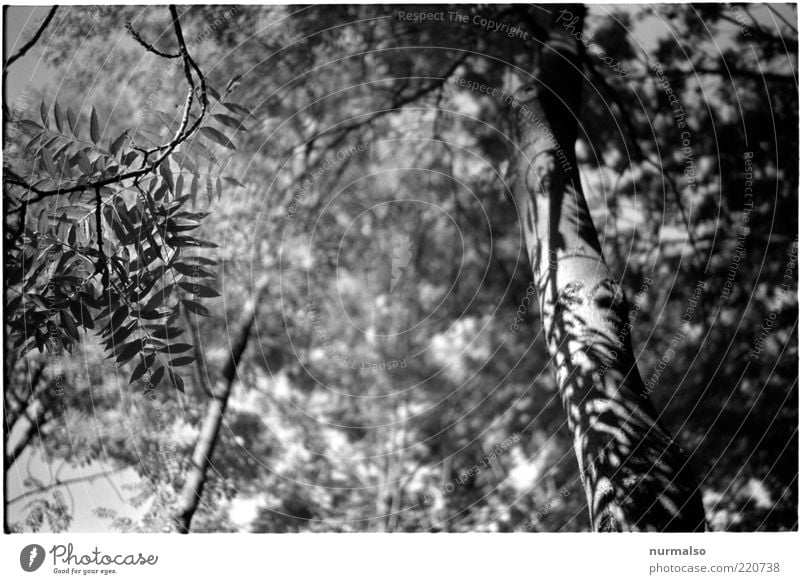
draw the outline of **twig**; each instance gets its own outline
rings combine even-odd
[[[393,112],[419,99],[443,86],[459,66],[465,62],[470,55],[468,52],[463,52],[450,66],[442,75],[427,85],[420,88],[412,94],[404,97],[396,93],[389,107],[375,112],[364,120],[348,124],[341,128],[334,125],[311,138],[311,140],[315,140],[338,129],[341,133],[345,134],[353,130],[368,124],[385,115]]]
[[[699,271],[701,267],[700,260],[700,252],[693,234],[691,224],[681,197],[680,192],[674,178],[659,165],[650,159],[645,157],[644,161],[648,163],[659,172],[660,172],[669,184],[674,195],[675,201],[687,230],[687,235],[690,246],[694,252],[693,259],[696,259],[694,267]]]
[[[36,202],[48,197],[86,191],[122,182],[126,180],[138,178],[155,171],[162,162],[182,143],[196,131],[205,115],[208,104],[205,78],[196,63],[188,52],[184,39],[176,8],[171,4],[169,8],[173,21],[173,25],[184,66],[184,72],[189,88],[184,105],[183,117],[179,128],[171,141],[165,144],[143,151],[144,157],[141,167],[137,170],[89,183],[47,190],[38,189],[29,184],[16,175],[11,174],[6,179],[7,183],[22,187],[38,195],[27,202]],[[197,75],[200,83],[199,91],[200,113],[190,127],[189,122],[191,110],[198,89],[192,74],[192,70]],[[148,166],[148,157],[158,152],[162,153]]]
[[[767,8],[784,23],[788,26],[790,30],[796,33],[798,32],[797,28],[793,25],[782,15],[769,4],[766,4]]]
[[[634,156],[640,160],[644,158],[644,154],[639,144],[637,137],[637,133],[633,126],[632,118],[627,109],[623,104],[618,93],[598,71],[589,57],[587,52],[581,51],[585,65],[593,78],[605,91],[620,112],[623,124],[628,134],[631,138],[630,144],[632,148]]]
[[[759,81],[765,80],[780,83],[787,83],[796,84],[797,82],[794,76],[788,74],[784,74],[767,71],[752,71],[730,66],[726,64],[726,70],[717,69],[713,67],[691,65],[691,70],[685,70],[678,68],[665,68],[664,73],[673,76],[690,76],[699,74],[716,75],[729,78],[732,77],[737,77]]]
[[[102,471],[91,474],[62,480],[58,479],[49,485],[44,485],[23,493],[5,502],[7,507],[18,501],[53,489],[71,484],[87,481],[92,481],[97,478],[101,478],[125,470],[126,467],[120,467]]]
[[[633,125],[632,118],[617,92],[596,69],[586,54],[584,52],[584,62],[590,73],[606,92],[620,112],[623,123],[631,139],[630,143],[635,159],[640,162],[646,162],[659,172],[669,184],[682,219],[686,227],[689,243],[694,253],[696,267],[699,271],[700,252],[695,241],[690,222],[681,198],[680,192],[674,179],[662,166],[653,160],[644,152],[639,143],[638,133]]]
[[[743,5],[742,8],[745,13],[749,16],[752,22],[752,27],[756,30],[762,35],[773,36],[767,32],[763,29],[761,25],[753,15],[750,11],[747,5]]]
[[[53,6],[50,10],[34,36],[15,54],[10,57],[5,63],[4,70],[11,66],[16,61],[21,58],[36,44],[54,16],[58,6]]]
[[[141,36],[133,27],[131,22],[126,22],[125,27],[133,37],[146,51],[151,52],[161,57],[168,59],[176,59],[181,58],[181,54],[171,54],[163,52],[157,49],[152,45],[144,40]]]
[[[786,39],[781,37],[777,37],[766,31],[761,27],[749,11],[745,8],[745,12],[749,15],[752,21],[752,31],[756,33],[763,40],[774,43],[780,42],[787,43]],[[729,22],[741,28],[741,23],[734,18],[723,13],[721,13],[716,16],[721,19]],[[797,45],[797,41],[793,39],[788,39],[789,49],[796,50]]]

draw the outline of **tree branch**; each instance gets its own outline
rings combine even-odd
[[[750,17],[752,21],[751,30],[764,41],[774,43],[787,43],[787,40],[782,37],[777,37],[763,29],[745,6],[744,10]],[[723,13],[721,13],[716,16],[721,19],[729,22],[741,28],[742,24],[734,18]],[[788,48],[792,51],[797,51],[797,41],[793,39],[788,39]]]
[[[257,283],[250,299],[244,309],[238,323],[228,357],[222,369],[221,377],[216,383],[212,395],[191,460],[191,466],[181,491],[173,518],[177,532],[185,534],[189,532],[192,519],[200,503],[212,457],[218,439],[223,418],[226,411],[238,364],[247,346],[256,317],[260,297],[267,285],[267,277],[262,277]],[[201,376],[204,383],[208,376]],[[211,389],[205,386],[206,392]]]
[[[771,13],[779,18],[782,22],[788,26],[790,30],[796,34],[798,31],[796,27],[782,15],[769,4],[765,4]]]
[[[181,58],[181,54],[171,54],[163,52],[157,49],[152,45],[144,40],[141,36],[133,27],[131,22],[126,22],[125,27],[136,41],[147,51],[155,54],[163,58],[170,59],[177,59]]]
[[[441,87],[444,84],[460,65],[464,63],[471,54],[463,52],[448,68],[442,75],[430,83],[418,89],[413,93],[407,96],[401,96],[398,92],[394,96],[391,105],[384,109],[375,112],[362,121],[352,122],[339,129],[341,133],[345,134],[360,127],[368,124],[382,116],[397,110],[419,99]],[[309,140],[312,142],[336,130],[338,126],[333,126],[320,132]]]
[[[87,475],[62,480],[58,479],[48,485],[44,485],[23,493],[7,501],[6,505],[9,506],[16,502],[29,497],[61,487],[76,483],[87,481],[92,481],[98,478],[102,478],[121,471],[127,467],[119,467],[108,470],[101,471]]]
[[[39,430],[44,422],[49,409],[42,399],[37,398],[20,416],[12,429],[12,433],[15,431],[21,432],[18,438],[12,442],[7,443],[5,447],[4,470],[11,468]],[[21,423],[23,425],[22,429],[18,430]]]
[[[693,65],[690,71],[677,68],[665,68],[664,73],[673,76],[690,76],[699,74],[716,75],[727,78],[736,77],[758,81],[766,80],[778,83],[783,83],[796,84],[797,80],[791,75],[784,74],[766,71],[752,71],[733,67],[726,65],[727,70],[717,69],[713,67],[697,66]]]
[[[15,54],[10,57],[6,62],[4,67],[4,71],[16,61],[21,58],[36,44],[54,16],[58,6],[53,6],[50,10],[34,36]]]
[[[143,154],[142,166],[137,170],[89,183],[47,190],[38,189],[29,184],[14,173],[7,173],[6,183],[22,187],[38,195],[26,202],[37,202],[48,197],[86,191],[118,183],[131,179],[137,179],[155,171],[158,167],[176,148],[193,134],[199,126],[205,115],[208,104],[205,78],[196,63],[188,52],[175,6],[170,5],[169,9],[172,17],[174,29],[184,67],[184,72],[189,88],[184,105],[181,123],[173,138],[170,142],[147,150],[139,149]],[[199,89],[200,113],[196,120],[190,125],[189,120],[194,98],[198,90],[191,71],[197,75],[200,85]],[[162,152],[152,163],[148,165],[148,156]]]
[[[640,162],[647,163],[657,171],[666,181],[669,185],[682,219],[686,227],[689,244],[694,253],[691,261],[695,270],[700,270],[703,266],[699,263],[700,254],[685,207],[681,198],[681,194],[675,181],[662,165],[651,159],[640,146],[638,133],[633,124],[633,117],[627,109],[619,94],[595,68],[585,51],[581,51],[584,63],[592,76],[605,91],[619,111],[624,127],[631,138],[630,143],[635,158]]]

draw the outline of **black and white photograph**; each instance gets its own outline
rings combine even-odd
[[[393,563],[411,563],[412,549],[450,546],[457,532],[489,543],[493,563],[537,548],[586,531],[579,546],[621,546],[610,532],[635,532],[636,580],[674,581],[696,571],[711,581],[781,581],[800,572],[788,551],[798,545],[798,4],[335,4],[9,5],[3,7],[3,566],[4,582],[63,576],[109,576],[119,582],[158,577],[173,547],[188,550],[199,539],[233,557],[241,540],[251,549],[309,541],[308,562],[326,542],[362,541],[398,551]],[[442,566],[429,573],[398,565],[406,575],[469,582]],[[752,559],[717,547],[733,531]],[[343,560],[328,569],[344,579],[351,565]],[[301,566],[276,581],[303,581]],[[345,582],[382,581],[354,571]],[[561,569],[584,569],[576,555]]]

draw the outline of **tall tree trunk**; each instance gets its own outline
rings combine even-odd
[[[518,91],[516,104],[518,136],[513,164],[512,193],[519,212],[539,300],[548,351],[555,366],[557,385],[567,414],[589,510],[592,528],[597,531],[702,531],[706,525],[699,488],[682,452],[658,420],[634,361],[625,295],[606,265],[580,184],[574,148],[581,103],[581,46],[575,38],[582,30],[584,8],[575,4],[563,8],[549,4],[543,24],[548,36],[539,54],[532,82]]]
[[[262,279],[256,286],[251,298],[245,306],[233,333],[228,358],[223,368],[221,376],[213,388],[208,387],[207,375],[199,375],[201,383],[205,384],[204,391],[210,396],[210,401],[199,436],[194,449],[190,468],[180,494],[177,506],[173,516],[176,531],[184,534],[189,532],[193,516],[198,508],[222,422],[228,403],[238,364],[246,348],[256,316],[258,300],[266,286],[266,280]],[[198,360],[202,362],[202,354]]]

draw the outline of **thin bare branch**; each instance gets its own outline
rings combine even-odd
[[[633,124],[633,118],[624,103],[619,94],[596,69],[584,51],[583,61],[595,81],[602,87],[618,110],[624,127],[631,140],[625,144],[631,146],[633,158],[638,161],[646,163],[653,167],[658,173],[662,175],[669,185],[674,197],[674,202],[678,209],[686,228],[689,244],[693,252],[691,262],[694,268],[698,270],[702,268],[700,259],[701,255],[694,236],[689,218],[682,200],[680,191],[673,177],[664,169],[662,165],[649,157],[640,146],[639,139],[639,134]]]
[[[168,59],[177,59],[181,58],[181,54],[172,54],[163,52],[157,49],[151,44],[145,41],[141,35],[135,30],[130,22],[126,22],[125,26],[135,40],[147,51],[155,54],[160,57]]]
[[[73,484],[88,481],[92,481],[98,478],[103,478],[121,471],[127,467],[120,467],[107,470],[101,471],[87,475],[80,476],[62,480],[57,478],[52,484],[44,485],[23,493],[7,501],[6,505],[9,506],[20,500],[61,487],[67,486]]]
[[[16,61],[24,56],[38,41],[56,13],[58,6],[53,6],[50,10],[37,31],[31,39],[16,53],[9,58],[5,63],[4,70],[11,66]]]
[[[787,25],[792,32],[797,33],[798,31],[796,27],[792,23],[782,15],[770,4],[766,4],[767,8],[785,24]]]
[[[169,9],[172,17],[174,29],[184,67],[185,77],[189,87],[184,105],[181,123],[173,138],[167,143],[148,150],[142,150],[143,156],[142,166],[136,170],[92,182],[67,187],[45,190],[34,187],[14,173],[7,173],[6,182],[24,188],[30,192],[35,193],[36,197],[26,200],[30,203],[39,201],[48,197],[88,191],[132,179],[137,179],[155,171],[162,162],[182,143],[196,131],[204,117],[208,106],[205,78],[196,63],[188,52],[175,6],[170,5]],[[195,96],[199,92],[200,114],[190,125],[190,115]],[[152,163],[148,164],[148,156],[161,152]],[[199,91],[193,75],[193,70],[199,80]]]

